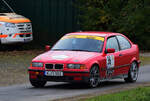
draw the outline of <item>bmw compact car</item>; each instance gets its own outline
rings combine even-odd
[[[35,87],[43,87],[46,83],[48,81],[69,82],[82,82],[86,83],[90,86],[92,87],[96,87],[98,86],[100,82],[110,80],[110,79],[121,78],[125,80],[125,82],[134,82],[137,80],[140,61],[139,58],[139,50],[137,45],[132,43],[127,37],[122,34],[118,33],[106,32],[73,32],[75,33],[71,33],[64,35],[50,50],[50,46],[46,46],[46,52],[36,57],[32,60],[32,63],[28,70],[29,71],[29,75],[30,83]]]

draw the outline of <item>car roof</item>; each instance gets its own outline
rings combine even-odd
[[[102,37],[116,35],[120,35],[120,33],[109,32],[105,32],[95,31],[82,31],[84,32],[80,31],[82,32],[74,32],[66,34],[67,35],[88,35],[101,36]]]

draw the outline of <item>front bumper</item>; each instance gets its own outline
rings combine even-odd
[[[29,76],[30,80],[36,80],[37,82],[37,80],[41,81],[45,80],[43,81],[49,81],[64,82],[88,82],[89,80],[89,72],[87,71],[82,72],[84,71],[80,72],[76,71],[63,71],[64,75],[65,76],[48,76],[44,75],[44,72],[46,71],[38,70],[28,70],[29,72]]]
[[[4,44],[9,44],[22,43],[27,43],[32,41],[33,40],[32,33],[21,33],[19,34],[15,33],[17,34],[10,36],[5,37],[7,38],[1,38],[1,43]],[[27,34],[31,36],[27,37],[21,37],[23,36],[20,37],[19,35],[27,35]],[[15,36],[15,37],[14,38],[14,36]]]

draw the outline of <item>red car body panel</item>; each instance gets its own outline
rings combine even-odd
[[[39,62],[44,64],[43,67],[32,67],[32,64],[29,68],[29,74],[31,79],[37,79],[38,77],[38,75],[44,75],[44,71],[46,71],[45,66],[46,63],[57,64],[63,64],[64,66],[63,70],[55,70],[57,69],[47,70],[48,71],[62,71],[64,72],[64,76],[70,76],[74,77],[73,81],[81,81],[83,80],[82,77],[89,77],[89,73],[92,66],[96,64],[97,65],[99,66],[100,74],[100,78],[103,79],[101,80],[111,78],[107,75],[106,71],[107,73],[106,57],[112,55],[114,56],[114,70],[111,76],[116,76],[121,75],[128,74],[129,69],[132,62],[135,61],[137,62],[139,68],[140,59],[139,61],[139,51],[138,46],[132,43],[128,38],[123,35],[119,33],[105,32],[77,32],[73,33],[65,34],[67,35],[84,35],[99,36],[104,37],[104,41],[103,48],[101,53],[97,52],[93,52],[75,51],[49,51],[42,54],[36,57],[31,61],[34,62]],[[112,36],[117,36],[115,35],[120,35],[124,37],[130,42],[131,46],[131,48],[112,53],[106,54],[105,51],[106,47],[107,39]],[[69,69],[67,68],[67,64],[84,64],[86,68],[82,69]],[[57,58],[56,55],[59,56],[66,57],[62,59],[54,59]],[[57,82],[57,79],[56,80]]]

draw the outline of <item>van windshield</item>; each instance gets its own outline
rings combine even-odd
[[[12,13],[12,12],[9,8],[3,1],[4,0],[0,0],[0,13]]]

